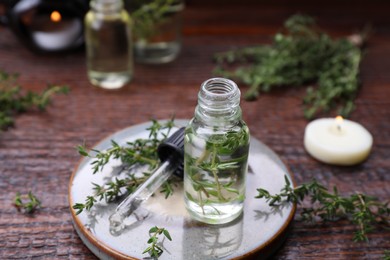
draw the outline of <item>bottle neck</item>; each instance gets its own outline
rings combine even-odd
[[[241,119],[240,98],[240,91],[235,83],[230,80],[222,78],[213,78],[204,82],[201,86],[198,96],[198,104],[195,110],[195,118],[209,125],[218,125],[231,124]]]
[[[93,0],[90,2],[90,6],[93,11],[100,13],[109,14],[116,13],[122,10],[123,8],[123,0]]]

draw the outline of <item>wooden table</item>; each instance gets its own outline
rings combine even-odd
[[[292,171],[297,183],[308,181],[315,177],[327,186],[337,185],[341,193],[348,194],[358,191],[373,195],[385,200],[390,199],[390,4],[385,1],[327,1],[321,4],[316,1],[282,1],[262,3],[258,1],[189,1],[184,14],[184,36],[183,49],[179,58],[171,64],[156,66],[137,65],[134,79],[130,85],[118,91],[104,91],[91,86],[86,78],[85,57],[83,51],[60,56],[38,56],[25,49],[7,28],[0,28],[0,67],[10,72],[17,72],[21,74],[19,82],[26,90],[42,91],[48,83],[68,84],[71,90],[68,96],[56,96],[45,113],[31,112],[17,117],[14,128],[0,134],[0,258],[95,259],[93,255],[83,244],[73,229],[67,198],[69,178],[80,157],[75,150],[76,146],[84,142],[91,145],[113,132],[132,125],[147,121],[151,118],[163,119],[175,114],[177,118],[192,118],[200,83],[212,76],[211,72],[214,66],[211,57],[215,52],[246,45],[270,42],[270,36],[276,32],[286,18],[298,11],[316,16],[320,24],[334,36],[346,35],[363,27],[366,23],[371,22],[375,30],[368,43],[368,47],[361,66],[362,87],[356,102],[357,108],[350,118],[363,124],[374,136],[374,147],[369,159],[363,164],[352,167],[340,167],[325,165],[311,158],[305,151],[302,144],[305,124],[301,109],[301,99],[305,92],[304,88],[284,88],[262,96],[255,102],[242,102],[244,117],[250,128],[252,135],[262,141],[279,154]],[[275,259],[329,258],[334,259],[380,259],[384,251],[390,249],[390,231],[378,230],[372,233],[368,243],[352,243],[354,226],[344,221],[320,225],[310,225],[295,221],[285,245],[276,253]],[[11,204],[17,191],[27,193],[30,189],[42,200],[43,208],[32,218],[19,213]]]

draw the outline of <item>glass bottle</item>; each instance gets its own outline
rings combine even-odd
[[[171,62],[177,57],[181,49],[181,37],[182,11],[184,8],[184,4],[183,0],[161,0],[157,1],[153,0],[126,0],[126,8],[131,14],[134,20],[134,52],[135,60],[140,63],[151,64],[161,64]]]
[[[184,180],[185,202],[187,210],[194,219],[211,224],[222,224],[233,220],[240,215],[243,209],[245,194],[245,183],[250,139],[249,130],[242,118],[240,104],[240,92],[237,86],[233,81],[222,78],[212,78],[202,83],[198,98],[198,104],[196,108],[194,117],[187,126],[184,141],[185,153]]]
[[[133,56],[131,30],[131,19],[127,12],[123,7],[123,0],[92,0],[90,3],[91,10],[86,14],[85,21],[85,29],[87,57],[88,76],[90,81],[93,85],[99,86],[106,89],[115,89],[120,88],[130,81],[133,76]]]

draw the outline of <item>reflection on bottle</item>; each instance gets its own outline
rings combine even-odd
[[[243,213],[241,216],[233,221],[222,225],[209,225],[187,219],[184,223],[183,250],[183,255],[182,259],[218,259],[227,257],[233,253],[238,249],[242,242],[243,234]],[[193,241],[193,243],[188,243],[188,241]]]

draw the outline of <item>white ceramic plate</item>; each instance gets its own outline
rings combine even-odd
[[[177,187],[173,196],[166,199],[158,193],[141,206],[141,210],[150,213],[145,219],[129,227],[119,236],[110,235],[108,218],[118,204],[112,203],[108,205],[104,203],[99,205],[90,213],[86,212],[76,215],[72,207],[76,202],[84,203],[86,196],[93,194],[93,183],[102,184],[111,176],[114,167],[119,165],[120,161],[113,161],[104,167],[104,171],[93,174],[90,158],[83,158],[75,170],[71,178],[69,188],[69,201],[75,229],[86,246],[97,256],[102,259],[140,259],[147,258],[148,254],[141,254],[147,246],[149,237],[148,230],[154,226],[164,227],[169,230],[173,241],[163,240],[164,252],[159,259],[189,260],[210,259],[262,259],[267,257],[279,247],[285,238],[287,229],[293,218],[295,211],[295,205],[288,205],[276,209],[269,207],[264,200],[255,199],[259,187],[266,189],[273,193],[278,193],[285,183],[284,178],[285,174],[292,180],[288,169],[274,152],[255,138],[251,138],[249,161],[249,169],[247,177],[246,197],[243,215],[231,223],[220,225],[207,225],[191,220],[184,207],[182,187]],[[110,147],[112,139],[121,145],[138,138],[147,138],[148,134],[147,128],[152,123],[145,123],[124,129],[109,136],[96,145],[93,149],[104,150]],[[174,120],[178,127],[187,125],[188,120]]]

